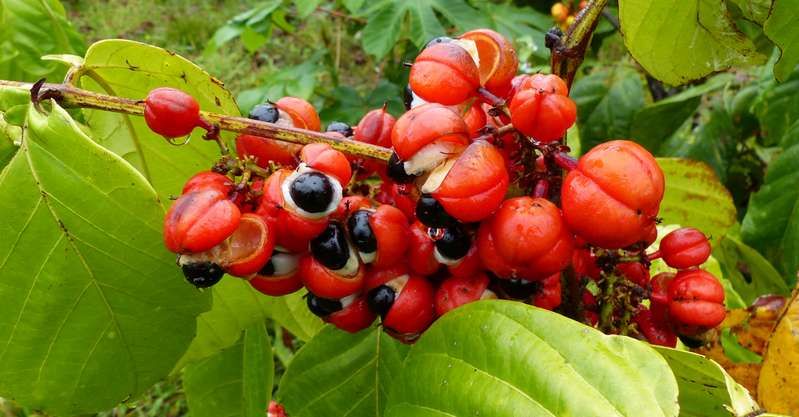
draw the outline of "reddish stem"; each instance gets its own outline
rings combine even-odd
[[[657,259],[661,258],[661,254],[660,250],[658,250],[654,252],[646,255],[646,257],[650,262]]]
[[[548,196],[549,186],[549,181],[545,179],[540,179],[536,184],[533,193],[533,197],[540,197],[545,198]]]
[[[563,152],[558,152],[553,155],[553,158],[557,166],[565,170],[572,170],[576,169],[578,161],[577,159]]]

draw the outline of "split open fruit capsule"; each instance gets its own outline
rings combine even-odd
[[[366,285],[367,293],[366,300],[371,311],[381,316],[384,329],[393,337],[406,343],[414,341],[432,323],[435,318],[434,304],[435,290],[431,283],[422,277],[407,274],[402,266],[382,270],[378,269],[370,272]]]
[[[340,329],[351,333],[355,333],[368,327],[373,323],[376,318],[375,314],[369,310],[365,297],[361,295],[354,294],[337,300],[325,299],[317,296],[309,292],[306,298],[307,305],[310,311],[328,323],[332,324]]]
[[[298,273],[300,256],[301,255],[275,250],[266,264],[254,275],[249,278],[249,282],[251,286],[260,292],[272,296],[280,296],[292,293],[302,288],[302,282]]]
[[[434,44],[424,49],[417,57],[410,71],[409,80],[412,91],[426,101],[448,105],[455,105],[475,96],[480,85],[480,73],[473,57],[466,49],[454,42],[447,42]]]
[[[400,261],[404,255],[409,242],[409,223],[404,214],[397,208],[385,204],[373,209],[362,208],[352,212],[347,221],[347,228],[349,236],[361,259],[366,263],[378,267],[385,267],[390,266]]]
[[[500,34],[490,29],[478,29],[464,33],[458,39],[474,41],[479,57],[479,65],[480,83],[493,94],[503,97],[511,90],[511,82],[517,71],[519,63],[515,50],[510,42]]]

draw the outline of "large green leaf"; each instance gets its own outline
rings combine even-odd
[[[392,417],[441,416],[638,416],[678,416],[677,384],[665,361],[645,343],[626,337],[607,335],[552,312],[511,301],[479,301],[454,310],[438,320],[412,348],[405,362],[401,376],[391,391],[386,415]]]
[[[715,248],[714,255],[719,261],[725,278],[729,280],[748,306],[759,296],[765,294],[779,294],[786,295],[790,294],[790,288],[777,270],[760,254],[756,250],[741,242],[739,237],[727,234]]]
[[[236,104],[231,95],[220,82],[187,60],[167,50],[135,42],[123,40],[108,40],[93,44],[87,52],[84,63],[77,72],[74,80],[80,87],[107,94],[141,100],[155,87],[169,86],[183,90],[192,95],[199,103],[202,110],[232,115],[239,115]],[[215,142],[202,140],[200,130],[195,130],[192,141],[185,146],[177,147],[170,144],[163,138],[150,131],[143,118],[115,113],[85,109],[86,121],[98,143],[124,158],[139,170],[151,183],[163,201],[170,195],[179,194],[184,182],[198,171],[209,169],[220,155]]]
[[[781,51],[781,55],[779,60],[774,67],[774,74],[778,81],[784,81],[799,63],[799,13],[796,12],[799,8],[799,0],[773,0],[767,19],[763,26],[765,35],[774,42]]]
[[[780,155],[773,159],[768,168],[763,186],[751,196],[748,209],[742,223],[741,234],[744,241],[766,255],[793,283],[799,266],[799,170],[796,169],[799,158],[799,122],[797,122],[781,141],[784,149]]]
[[[364,50],[368,53],[378,58],[384,57],[396,44],[402,38],[410,39],[419,48],[431,39],[445,34],[439,15],[462,31],[485,26],[487,22],[485,18],[463,0],[381,0],[367,10],[368,22],[362,33],[362,39]]]
[[[220,283],[212,287],[213,301],[213,308],[197,317],[197,335],[181,363],[184,364],[210,356],[234,344],[243,330],[270,317],[291,332],[301,340],[308,340],[323,327],[322,321],[308,310],[300,292],[281,297],[269,297],[255,290],[244,280],[226,276]]]
[[[794,71],[784,82],[779,83],[774,80],[763,83],[760,93],[754,104],[754,111],[760,123],[761,135],[765,136],[767,145],[776,145],[786,134],[794,123],[799,120],[799,71]]]
[[[630,129],[634,114],[645,105],[644,93],[641,79],[637,72],[628,67],[619,65],[594,72],[578,81],[571,90],[570,94],[577,104],[581,146],[582,150],[586,152],[599,143],[612,139],[623,139],[630,138]]]
[[[738,125],[734,121],[732,115],[722,106],[718,106],[707,112],[701,112],[701,121],[694,130],[683,129],[668,139],[660,148],[658,153],[663,156],[678,157],[702,161],[712,167],[721,182],[726,182],[730,166],[738,152],[737,148],[742,135]]]
[[[17,150],[22,138],[24,119],[30,99],[30,95],[29,91],[23,88],[9,87],[0,87],[0,172],[8,164]]]
[[[3,0],[0,4],[0,79],[7,79],[25,81],[35,81],[42,78],[48,78],[52,81],[59,81],[67,71],[57,63],[40,60],[43,55],[58,53],[75,53],[82,54],[85,49],[85,44],[82,38],[66,18],[64,8],[58,0]]]
[[[694,227],[701,230],[713,239],[712,243],[716,245],[732,225],[736,223],[736,210],[730,193],[719,181],[714,171],[705,163],[698,161],[676,158],[657,158],[658,163],[663,171],[666,179],[666,186],[664,198],[661,204],[660,214],[665,224],[679,224],[686,227]]]
[[[634,138],[639,143],[653,152],[657,150],[662,142],[676,131],[697,109],[703,95],[722,87],[731,80],[732,76],[724,73],[699,86],[689,88],[675,95],[646,106],[635,113],[630,128],[630,137]]]
[[[740,9],[744,17],[760,25],[762,25],[767,18],[772,4],[772,0],[732,0]]]
[[[744,387],[735,382],[719,364],[703,356],[690,352],[661,347],[656,347],[657,351],[665,358],[675,375],[679,386],[680,417],[730,417],[731,411],[733,416],[762,415],[757,411],[762,411]]]
[[[263,321],[245,329],[236,343],[215,355],[187,367],[184,374],[183,385],[192,417],[263,417],[271,396],[274,373],[273,357],[268,335]]]
[[[737,29],[727,13],[725,0],[699,0],[695,1],[675,0],[624,0],[619,2],[619,16],[625,44],[632,55],[652,76],[668,84],[677,85],[701,78],[714,72],[727,70],[730,66],[762,62],[765,58],[756,51],[754,44]]]
[[[389,337],[378,326],[353,334],[347,333],[328,325],[298,351],[282,378],[277,395],[278,402],[282,403],[291,417],[335,416],[340,417],[382,417],[390,388],[398,384],[397,377],[402,369],[402,363],[409,348]]]
[[[135,397],[168,374],[194,337],[195,316],[209,307],[209,298],[185,283],[161,240],[163,210],[155,193],[141,175],[120,158],[90,140],[64,110],[54,104],[48,116],[29,109],[23,145],[0,177],[0,277],[0,393],[29,407],[63,415],[76,415],[109,408],[126,398]]]

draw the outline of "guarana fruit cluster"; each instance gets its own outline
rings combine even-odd
[[[178,263],[189,282],[198,287],[212,286],[226,274],[245,279],[258,291],[274,297],[305,289],[308,308],[327,322],[352,333],[371,326],[379,316],[384,331],[404,342],[412,342],[438,317],[463,304],[486,298],[515,299],[551,310],[568,311],[561,303],[565,285],[578,287],[578,299],[568,301],[582,313],[572,316],[610,332],[636,335],[657,344],[674,345],[678,335],[692,338],[722,322],[725,314],[723,289],[716,278],[698,267],[709,257],[710,245],[700,230],[682,228],[664,237],[657,253],[644,253],[657,236],[657,217],[664,190],[664,175],[652,155],[633,141],[615,140],[599,144],[577,160],[569,156],[563,138],[576,119],[576,107],[563,80],[551,74],[517,75],[518,61],[511,43],[496,32],[481,28],[454,38],[436,38],[425,46],[411,67],[406,95],[407,112],[396,119],[384,107],[370,111],[354,126],[334,121],[324,134],[392,149],[388,163],[343,153],[324,143],[300,145],[244,134],[236,138],[237,165],[223,164],[190,178],[166,215],[163,234],[167,248],[178,255]],[[187,136],[194,127],[206,127],[195,101],[180,90],[156,89],[146,99],[145,119],[152,130],[167,137]],[[320,131],[322,126],[313,105],[299,98],[286,97],[254,107],[249,118],[281,126]],[[650,260],[659,257],[679,272],[649,277]]]

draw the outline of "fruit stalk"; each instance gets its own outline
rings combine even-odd
[[[383,147],[341,138],[327,136],[319,132],[290,127],[283,127],[270,123],[238,117],[202,111],[200,116],[212,124],[218,126],[220,130],[252,135],[296,144],[325,143],[335,149],[355,156],[369,158],[387,162],[391,154],[391,150]],[[81,89],[65,84],[54,84],[46,83],[41,85],[39,92],[38,100],[47,99],[55,99],[62,107],[90,108],[119,113],[142,116],[144,112],[144,100],[136,100],[96,93],[91,91]],[[35,84],[4,80],[0,80],[0,86],[17,87],[32,89]]]
[[[583,59],[593,33],[600,18],[603,10],[609,0],[591,0],[588,4],[577,16],[574,22],[568,29],[565,35],[546,43],[551,50],[551,73],[562,77],[570,88],[574,78],[575,74]],[[556,36],[551,32],[546,35],[550,37]]]

